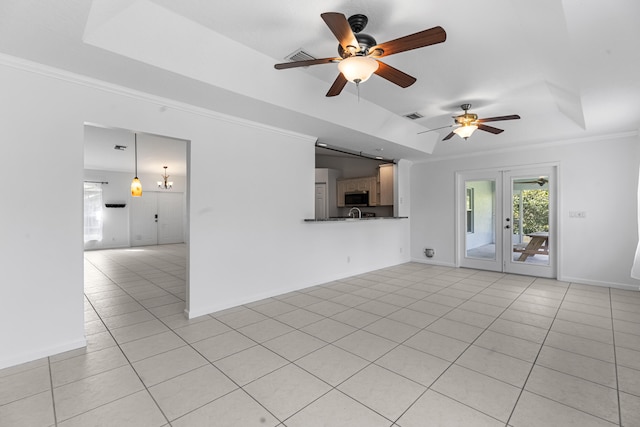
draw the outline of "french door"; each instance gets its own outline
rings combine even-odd
[[[557,249],[555,212],[556,172],[553,166],[538,167],[503,170],[469,171],[457,173],[457,233],[458,265],[464,267],[542,277],[556,277],[556,255]]]

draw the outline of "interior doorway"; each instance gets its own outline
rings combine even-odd
[[[496,170],[472,171],[457,173],[457,258],[459,266],[487,270],[552,278],[557,276],[556,266],[557,262],[556,192],[557,183],[555,166],[537,166]]]
[[[176,287],[167,291],[185,301],[185,313],[189,310],[189,199],[190,140],[92,124],[84,124],[84,181],[99,182],[101,188],[100,215],[102,233],[93,233],[89,242],[85,230],[85,250],[122,249],[118,254],[134,257],[146,253],[169,253],[177,259],[174,274],[181,274],[178,281],[184,283],[181,290]],[[131,197],[130,185],[135,174],[141,179],[143,190],[143,197]],[[170,189],[165,184],[165,175],[170,176]],[[142,217],[148,218],[143,222]]]

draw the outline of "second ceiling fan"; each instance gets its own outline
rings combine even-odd
[[[486,125],[483,123],[490,122],[521,119],[519,115],[511,115],[486,118],[478,118],[477,114],[470,113],[467,111],[471,108],[471,104],[462,104],[461,108],[465,113],[454,117],[454,124],[459,126],[456,129],[443,138],[443,141],[448,140],[457,134],[462,138],[466,140],[477,129],[485,131],[494,134],[502,133],[505,130]]]
[[[415,78],[377,59],[386,56],[443,42],[446,40],[446,33],[443,28],[438,26],[380,44],[371,36],[361,32],[368,23],[368,18],[364,15],[359,14],[351,16],[348,21],[344,14],[333,12],[320,14],[322,18],[339,42],[338,51],[340,57],[334,57],[275,64],[277,70],[337,62],[340,73],[327,93],[327,97],[339,95],[348,81],[358,84],[367,80],[373,73],[401,87],[405,88],[416,82]]]

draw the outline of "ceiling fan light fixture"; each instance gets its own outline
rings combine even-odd
[[[342,60],[338,65],[339,70],[348,81],[358,84],[364,82],[369,79],[374,72],[378,69],[379,65],[378,61],[372,58],[364,56],[352,56]]]
[[[455,129],[453,132],[465,140],[469,138],[478,127],[479,126],[471,124],[469,125],[464,125]]]

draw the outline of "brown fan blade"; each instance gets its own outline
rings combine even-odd
[[[443,138],[443,141],[451,139],[455,134],[453,131],[451,132],[447,135],[447,136]]]
[[[329,90],[326,95],[326,97],[331,97],[339,95],[345,86],[348,80],[344,77],[342,73],[339,73],[338,77],[336,79]]]
[[[419,32],[390,41],[377,45],[369,49],[369,52],[375,57],[381,57],[390,55],[443,42],[446,40],[446,31],[441,27],[436,27]]]
[[[344,50],[348,50],[348,46],[353,46],[358,52],[360,49],[359,44],[353,32],[347,19],[344,14],[333,12],[329,12],[327,13],[322,13],[321,17],[337,39]]]
[[[320,64],[329,63],[340,61],[341,58],[323,58],[321,59],[317,59],[300,61],[296,61],[284,63],[275,64],[274,67],[279,70],[281,69],[285,69],[299,67],[303,67],[307,66]]]
[[[416,82],[416,78],[413,77],[391,66],[380,61],[378,61],[379,65],[378,69],[374,73],[381,77],[382,77],[395,84],[403,88],[405,88],[411,85]]]
[[[478,129],[489,132],[493,134],[498,134],[503,132],[504,131],[503,129],[499,129],[494,127],[481,124],[478,124]]]
[[[520,119],[520,115],[510,115],[506,116],[502,116],[487,118],[478,119],[477,122],[478,123],[490,122],[495,121],[500,121],[511,120]]]

